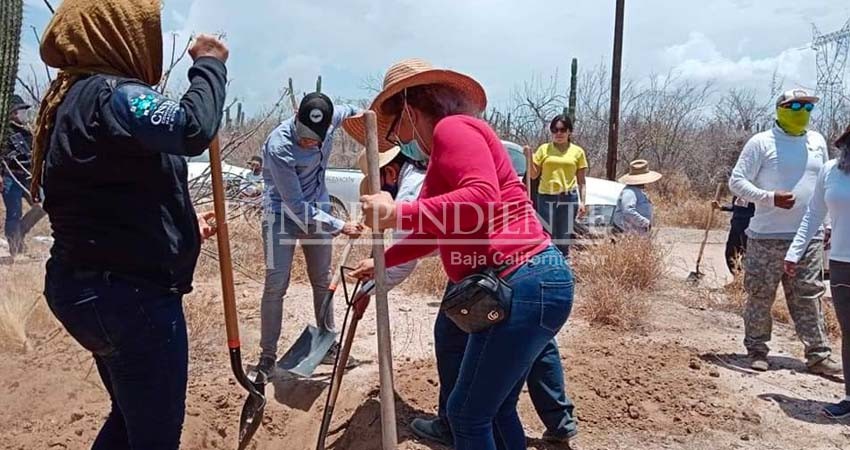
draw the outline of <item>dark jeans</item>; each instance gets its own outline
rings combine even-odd
[[[453,434],[455,450],[526,449],[525,436],[515,407],[522,387],[532,370],[539,377],[532,395],[539,413],[548,427],[554,431],[574,434],[575,425],[572,419],[572,405],[563,393],[563,375],[553,338],[565,323],[571,310],[573,295],[573,278],[564,258],[553,246],[535,257],[507,279],[513,289],[513,300],[508,320],[481,333],[466,334],[441,313],[435,325],[435,346],[440,383],[440,416],[448,421]],[[561,428],[571,426],[573,431]]]
[[[831,259],[829,264],[830,272],[830,281],[834,305],[838,322],[842,335],[842,360],[846,395],[850,396],[850,263],[835,261]]]
[[[21,226],[22,211],[22,207],[24,195],[24,190],[15,180],[11,174],[6,173],[3,177],[3,189],[2,196],[6,212],[5,214],[4,233],[8,242],[10,254],[13,256],[22,251],[23,243],[23,238]]]
[[[556,340],[551,339],[532,365],[526,382],[531,400],[539,417],[549,432],[557,436],[574,436],[577,432],[577,424],[574,414],[574,404],[566,392],[564,373]],[[468,335],[457,327],[445,314],[439,312],[435,324],[435,336],[440,388],[438,415],[448,429],[449,425],[445,409],[448,397],[457,378],[462,360],[458,355],[463,353]]]
[[[182,306],[182,295],[170,293],[124,281],[119,277],[107,272],[80,272],[55,260],[49,260],[44,292],[50,308],[66,329],[83,347],[92,353],[100,376],[112,402],[111,411],[92,446],[93,450],[137,449],[178,450],[184,417],[188,359],[187,331]]]
[[[538,214],[541,218],[545,228],[550,235],[557,248],[565,255],[569,255],[569,245],[574,233],[574,225],[578,210],[578,194],[574,191],[556,195],[539,194],[536,205]]]
[[[746,229],[749,227],[750,218],[733,218],[730,223],[731,225],[726,244],[725,255],[727,266],[729,270],[733,275],[738,273],[742,270],[743,258],[746,252],[747,240]]]

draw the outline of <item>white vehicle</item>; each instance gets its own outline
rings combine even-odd
[[[190,189],[198,189],[204,187],[208,187],[211,183],[209,151],[207,150],[200,155],[187,158],[188,174],[188,180]],[[240,189],[243,184],[247,176],[251,173],[250,169],[228,164],[223,162],[222,167],[223,176],[229,192],[233,188]]]
[[[617,201],[625,185],[617,182],[597,178],[587,177],[587,214],[576,222],[579,234],[591,236],[607,235],[613,227],[613,216]],[[358,169],[328,169],[326,173],[326,181],[332,204],[332,213],[336,216],[345,220],[349,219],[354,211],[358,211],[359,205],[359,185],[364,176]],[[526,173],[526,159],[521,145],[508,141],[502,141],[520,178],[524,178]]]

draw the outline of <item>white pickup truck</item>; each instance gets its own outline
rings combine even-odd
[[[587,214],[577,222],[578,233],[585,235],[603,235],[609,233],[613,225],[613,214],[620,194],[625,186],[620,183],[597,178],[587,177]],[[326,173],[326,181],[333,206],[332,213],[338,217],[348,219],[359,207],[359,185],[364,175],[357,169],[329,169]],[[524,178],[526,173],[526,161],[521,145],[508,141],[502,141],[511,158],[512,163],[520,178]]]

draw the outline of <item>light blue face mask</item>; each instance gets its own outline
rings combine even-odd
[[[403,155],[412,160],[423,163],[427,163],[429,159],[429,155],[428,155],[422,151],[416,139],[414,139],[406,143],[400,144],[400,151]]]

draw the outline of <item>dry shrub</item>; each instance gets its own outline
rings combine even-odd
[[[746,306],[747,294],[743,284],[744,277],[742,273],[736,275],[730,283],[719,289],[696,288],[689,294],[697,294],[687,297],[698,299],[692,306],[729,312],[742,315]],[[784,291],[780,285],[771,312],[773,319],[777,322],[785,324],[793,324],[793,320],[788,309]],[[837,320],[832,302],[823,297],[822,306],[827,332],[833,338],[842,336]]]
[[[616,240],[589,247],[575,254],[572,263],[578,284],[578,292],[577,313],[592,323],[615,326],[626,329],[636,328],[644,323],[650,309],[649,297],[650,292],[664,275],[666,251],[649,237],[623,235]]]
[[[44,276],[43,265],[31,262],[20,264],[14,264],[0,268],[0,276],[4,281],[0,286],[0,348],[15,351],[27,351],[30,347],[28,334],[45,330],[49,327],[55,326],[55,322],[51,319],[41,292]]]
[[[711,198],[704,198],[697,193],[689,179],[680,174],[668,174],[654,185],[650,186],[650,195],[653,196],[655,220],[658,225],[673,227],[705,229],[710,209]],[[725,229],[728,223],[727,214],[716,210],[711,227],[713,229]]]
[[[406,281],[401,286],[404,291],[413,294],[426,294],[441,297],[445,290],[448,280],[441,261],[437,256],[420,260],[416,269]]]

